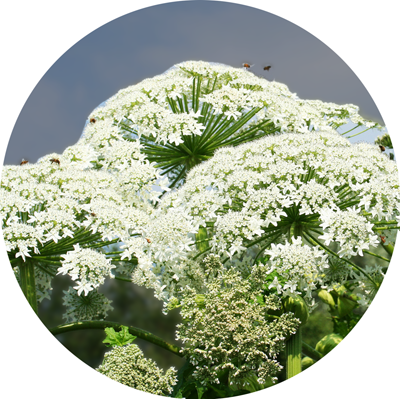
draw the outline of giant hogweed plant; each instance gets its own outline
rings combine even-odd
[[[123,384],[155,394],[190,398],[234,396],[272,386],[283,367],[288,379],[326,354],[351,330],[377,293],[392,254],[396,230],[400,228],[398,171],[395,162],[385,155],[382,139],[374,145],[363,143],[352,145],[347,139],[377,125],[360,117],[357,106],[301,100],[283,84],[268,81],[242,69],[201,62],[185,62],[161,75],[122,90],[91,113],[80,141],[60,154],[51,154],[30,165],[4,166],[1,183],[1,209],[3,234],[12,267],[31,306],[37,313],[37,302],[51,297],[51,281],[58,275],[69,275],[76,285],[64,292],[65,324],[51,329],[54,334],[80,329],[106,329],[106,344],[111,347],[98,371]],[[181,346],[166,342],[153,333],[106,319],[112,303],[97,291],[107,277],[152,288],[155,297],[164,303],[164,313],[179,307],[183,321],[176,329]],[[334,333],[321,340],[314,349],[302,342],[301,329],[318,300],[327,303],[334,323]],[[135,335],[186,359],[181,370],[161,370],[132,343]],[[342,134],[336,131],[350,121],[356,126]]]

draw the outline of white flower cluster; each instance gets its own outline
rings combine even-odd
[[[167,396],[172,392],[173,388],[177,381],[177,372],[172,366],[164,373],[162,369],[158,368],[155,362],[144,357],[143,353],[136,344],[129,344],[122,347],[113,347],[111,351],[105,353],[103,363],[95,370],[118,382],[133,388],[156,395]]]
[[[359,214],[361,210],[354,207],[343,211],[339,210],[335,211],[328,209],[322,211],[320,217],[322,222],[321,226],[325,232],[320,238],[328,245],[333,241],[339,243],[340,249],[338,252],[339,257],[345,256],[349,257],[357,255],[363,256],[363,249],[368,249],[372,246],[376,247],[380,242],[377,235],[373,232],[372,228],[375,224],[368,222],[366,217]]]
[[[268,275],[275,271],[284,281],[281,281],[275,276],[273,281],[268,288],[276,288],[278,295],[289,296],[301,295],[305,293],[305,297],[311,305],[313,304],[312,291],[324,284],[324,279],[326,271],[329,266],[325,252],[315,247],[311,247],[302,243],[301,236],[296,239],[292,239],[292,243],[287,242],[284,244],[272,244],[270,250],[266,250],[265,254],[270,256],[268,263],[270,267],[266,274]]]
[[[77,243],[74,247],[74,251],[68,251],[66,255],[62,255],[64,261],[60,262],[64,265],[58,269],[58,274],[66,274],[70,275],[72,280],[77,282],[77,286],[74,287],[79,295],[84,291],[86,296],[91,291],[104,283],[105,277],[109,277],[113,278],[111,271],[115,266],[110,264],[110,260],[106,259],[106,256],[90,248],[81,248]]]
[[[248,377],[255,375],[259,384],[264,384],[270,377],[274,381],[276,373],[283,367],[276,360],[278,355],[283,348],[285,339],[295,333],[300,323],[291,313],[284,313],[278,318],[268,319],[268,311],[280,308],[279,298],[275,296],[265,297],[265,303],[260,303],[256,298],[262,294],[262,281],[259,277],[265,273],[266,267],[262,265],[255,266],[252,273],[248,279],[243,279],[240,272],[233,269],[224,270],[217,256],[208,256],[204,261],[204,267],[209,275],[206,284],[206,292],[202,295],[198,295],[195,290],[187,288],[181,304],[181,313],[183,321],[178,327],[177,336],[185,345],[182,352],[195,367],[193,376],[203,384],[220,384],[218,376],[228,371],[230,384],[241,384]]]
[[[292,244],[307,258],[307,251],[316,258],[315,265],[304,266],[304,271],[297,276],[293,273],[285,283],[291,286],[282,290],[306,290],[310,296],[310,289],[323,283],[318,276],[327,265],[320,250],[307,249],[307,245],[317,246],[314,240],[319,240],[324,246],[338,245],[338,254],[347,258],[377,245],[377,234],[374,229],[387,222],[396,223],[400,207],[400,192],[396,164],[383,154],[376,146],[363,143],[354,145],[336,133],[327,132],[300,134],[285,134],[267,137],[235,147],[219,149],[212,158],[195,167],[188,173],[185,184],[180,188],[163,196],[157,210],[166,214],[170,211],[185,216],[195,228],[202,226],[207,228],[209,252],[220,255],[226,265],[241,263],[242,257],[251,256],[253,263],[256,256],[263,257],[273,244],[283,244],[292,238],[302,237],[302,244]],[[192,266],[188,269],[193,270],[193,261],[197,262],[199,251],[193,244],[189,249],[172,245],[168,250],[176,251],[175,259],[172,252],[167,252],[174,264],[152,256],[142,268],[142,284],[161,288],[170,296],[179,296],[179,290],[187,284],[186,264],[190,261]],[[172,237],[183,234],[184,229],[175,235],[161,219],[153,219],[147,229],[154,222],[162,232],[165,228]],[[152,242],[156,243],[161,233],[154,231]],[[188,239],[193,237],[187,227]],[[156,245],[151,253],[156,254]],[[151,258],[157,263],[154,268]],[[289,264],[284,269],[289,273]]]
[[[368,307],[371,303],[377,292],[377,288],[375,284],[371,284],[371,280],[379,283],[379,287],[382,282],[385,274],[384,274],[382,266],[376,265],[368,265],[365,267],[365,271],[369,277],[368,279],[364,274],[360,273],[354,276],[357,283],[356,295],[359,298],[358,301],[359,306],[364,307]]]
[[[109,311],[113,310],[111,303],[112,301],[108,299],[102,294],[94,290],[90,292],[85,296],[79,296],[76,291],[71,286],[67,291],[63,291],[64,295],[63,300],[63,305],[67,308],[63,316],[65,323],[88,320],[97,320],[106,318]]]
[[[102,239],[107,240],[117,237],[124,238],[130,237],[132,231],[146,224],[148,211],[152,208],[148,202],[148,196],[141,197],[134,194],[141,189],[141,193],[152,191],[151,187],[159,177],[156,169],[144,161],[132,160],[126,173],[115,174],[108,168],[111,163],[115,168],[117,164],[114,159],[110,159],[109,164],[101,170],[94,169],[92,161],[98,159],[100,155],[90,146],[80,143],[67,149],[62,155],[52,154],[40,159],[38,163],[4,167],[1,182],[0,211],[3,225],[3,233],[7,251],[24,260],[34,254],[44,254],[46,245],[52,242],[57,244],[60,240],[73,237],[81,229],[86,228],[94,234],[99,233]]]
[[[156,148],[155,144],[188,145],[187,136],[197,137],[210,135],[210,131],[215,127],[227,130],[245,115],[250,117],[233,131],[239,136],[244,129],[250,129],[262,121],[268,122],[281,132],[307,132],[311,130],[322,130],[347,124],[350,120],[357,124],[371,127],[377,125],[360,117],[358,107],[350,104],[340,105],[313,100],[301,100],[283,84],[269,81],[241,68],[235,68],[224,65],[199,61],[189,61],[175,65],[163,74],[121,90],[92,112],[84,132],[84,139],[95,145],[102,145],[110,140],[140,138],[145,137],[152,148]]]

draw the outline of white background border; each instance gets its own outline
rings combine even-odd
[[[61,55],[83,37],[104,24],[118,17],[138,9],[166,2],[143,0],[139,2],[94,0],[59,2],[52,0],[2,2],[0,9],[0,33],[2,40],[2,60],[0,66],[1,97],[0,102],[2,128],[0,135],[0,159],[4,159],[7,143],[17,118],[26,100],[40,79]],[[397,58],[399,45],[398,14],[394,1],[386,0],[377,1],[343,0],[327,1],[305,0],[278,0],[265,2],[250,1],[231,2],[255,7],[277,15],[305,29],[326,44],[344,60],[366,87],[379,109],[396,148],[400,154],[400,140],[396,124],[399,112],[399,63]],[[400,354],[399,336],[400,290],[399,249],[398,247],[383,285],[371,307],[351,334],[332,352],[315,366],[292,379],[267,390],[251,395],[255,398],[277,395],[285,398],[292,394],[298,399],[319,397],[323,399],[361,397],[365,399],[379,397],[398,398],[399,362]],[[0,392],[16,398],[26,395],[57,398],[86,397],[104,398],[123,394],[144,398],[152,396],[116,383],[97,373],[79,360],[58,343],[29,308],[10,270],[3,242],[0,242],[0,254],[1,264],[0,271],[2,286],[0,301],[2,309],[1,316],[1,378]]]

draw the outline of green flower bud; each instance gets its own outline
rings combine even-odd
[[[167,307],[168,312],[169,311],[181,306],[180,305],[179,300],[175,297],[171,297],[166,307]]]
[[[327,335],[320,340],[316,345],[315,349],[319,352],[324,356],[328,353],[342,341],[343,339],[340,335],[332,333]]]
[[[315,364],[315,361],[309,357],[305,356],[301,361],[301,363],[302,371],[303,371],[314,364]]]
[[[325,303],[329,305],[331,308],[335,308],[335,302],[333,297],[328,291],[324,290],[320,290],[318,293],[319,298]]]
[[[196,304],[200,307],[198,308],[204,308],[205,306],[205,295],[201,294],[197,294],[195,298],[195,300]]]
[[[283,308],[285,312],[292,312],[296,318],[300,319],[301,323],[305,324],[308,319],[309,313],[308,307],[307,306],[303,298],[299,296],[294,296],[296,297],[285,297],[282,302],[283,304]]]
[[[350,313],[354,308],[358,306],[357,302],[351,299],[346,298],[339,296],[338,299],[338,312],[340,317],[343,317]]]

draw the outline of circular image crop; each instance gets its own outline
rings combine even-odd
[[[351,333],[375,299],[389,268],[400,223],[400,196],[399,177],[391,137],[373,99],[353,72],[332,50],[308,32],[273,14],[247,6],[223,2],[184,1],[162,4],[129,13],[106,24],[84,37],[57,60],[35,87],[17,119],[6,151],[1,176],[2,233],[10,265],[27,302],[60,347],[60,343],[104,380],[108,377],[130,389],[176,398],[205,399],[226,398],[272,389],[310,368],[328,367],[329,358],[323,359]]]

